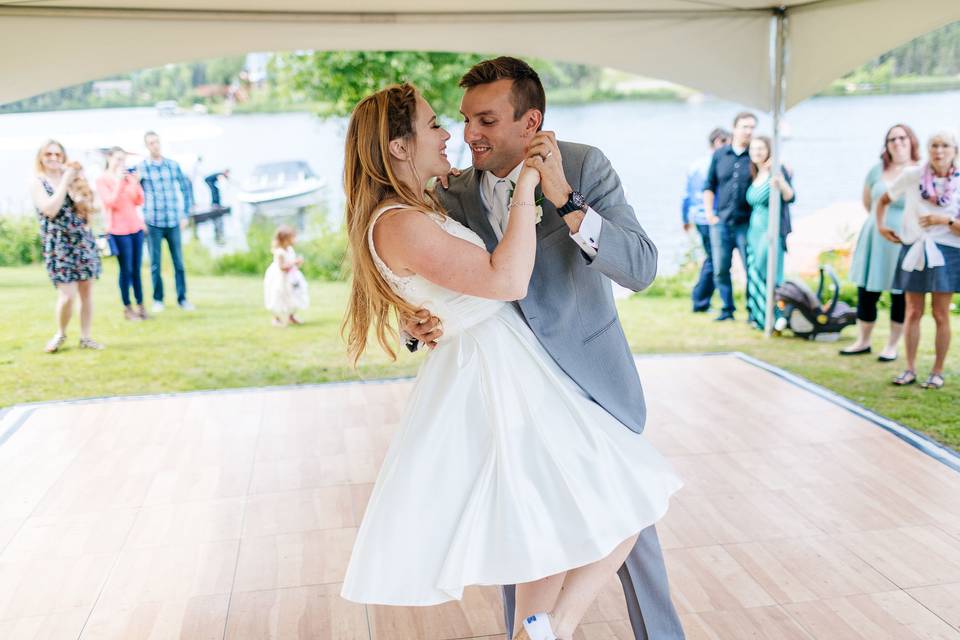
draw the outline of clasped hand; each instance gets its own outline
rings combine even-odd
[[[920,226],[925,228],[938,225],[948,225],[950,219],[948,216],[940,214],[934,214],[929,214],[919,216],[919,222]]]
[[[525,165],[537,169],[540,175],[540,181],[543,194],[556,207],[564,206],[573,190],[566,179],[563,169],[561,153],[557,142],[555,133],[551,131],[539,131],[533,137],[527,147],[527,161]]]
[[[559,150],[555,144],[555,139],[544,137],[539,139],[535,146],[530,147],[517,181],[516,190],[534,189],[538,183],[543,183],[545,197],[551,198],[547,192],[546,177],[558,167],[562,179],[562,168],[559,157]],[[426,309],[419,309],[413,317],[409,317],[402,323],[402,328],[408,335],[432,349],[437,346],[437,341],[443,334],[441,320]],[[446,176],[438,176],[438,179],[446,189]],[[556,149],[552,156],[549,151],[551,142]],[[570,192],[564,192],[562,205],[565,202]],[[451,175],[459,175],[459,171],[452,169]],[[555,187],[556,176],[553,177]]]

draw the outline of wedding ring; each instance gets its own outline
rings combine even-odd
[[[544,160],[545,160],[552,156],[552,150],[550,150],[546,155],[545,157],[544,155]]]

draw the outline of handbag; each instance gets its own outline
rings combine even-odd
[[[116,241],[112,234],[100,234],[96,236],[95,240],[97,248],[101,257],[109,257],[118,255],[119,251]]]

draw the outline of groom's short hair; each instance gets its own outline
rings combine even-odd
[[[459,87],[466,89],[504,79],[512,80],[511,102],[514,108],[514,118],[518,119],[530,109],[537,109],[545,115],[546,102],[544,89],[541,81],[536,71],[525,62],[519,59],[507,56],[503,56],[483,61],[475,65],[460,79]]]

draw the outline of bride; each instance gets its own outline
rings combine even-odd
[[[426,307],[444,323],[442,336],[421,367],[401,423],[388,450],[356,539],[341,596],[359,603],[424,606],[461,598],[465,586],[517,584],[517,638],[569,640],[600,590],[622,564],[640,532],[664,516],[671,495],[682,485],[670,467],[645,438],[624,426],[587,396],[548,355],[511,301],[525,297],[536,255],[536,190],[542,158],[535,156],[524,163],[509,204],[510,216],[502,240],[491,254],[477,234],[447,216],[427,182],[450,171],[444,148],[450,136],[439,124],[430,106],[410,84],[391,86],[362,100],[354,110],[347,134],[344,180],[353,281],[344,327],[353,363],[365,352],[371,326],[382,348],[394,358],[395,323]]]

